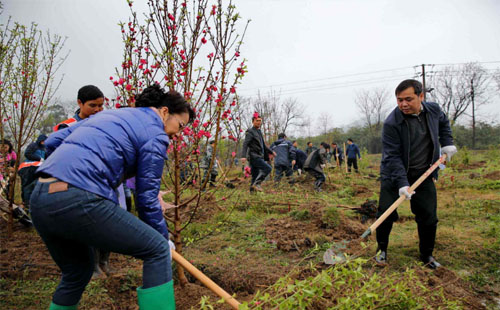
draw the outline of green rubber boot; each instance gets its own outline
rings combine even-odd
[[[164,284],[158,286],[145,289],[141,288],[137,288],[138,302],[140,310],[175,310],[175,302],[174,295],[173,280],[172,280]]]
[[[55,304],[52,301],[49,308],[49,310],[77,310],[77,306],[79,305],[67,306],[63,306]]]

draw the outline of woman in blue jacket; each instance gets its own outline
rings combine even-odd
[[[37,171],[41,175],[31,197],[31,208],[33,222],[54,260],[62,271],[62,279],[55,292],[50,306],[51,310],[76,309],[81,296],[93,273],[94,265],[92,247],[132,256],[143,260],[143,286],[137,289],[140,310],[175,309],[172,275],[168,242],[168,232],[158,197],[160,182],[170,138],[179,133],[195,117],[194,112],[182,96],[176,92],[165,92],[156,84],[148,88],[136,98],[136,107],[101,112],[68,128],[52,134],[45,142],[49,157]],[[140,219],[119,207],[116,189],[123,181],[132,176],[136,177],[137,208]]]

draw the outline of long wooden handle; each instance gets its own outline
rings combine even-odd
[[[364,238],[371,234],[392,212],[406,199],[405,195],[401,195],[374,223],[365,231],[361,237]],[[433,173],[433,172],[441,163],[445,162],[446,158],[446,154],[443,154],[440,159],[439,159],[424,173],[410,186],[408,192],[413,192],[429,175]]]
[[[178,253],[175,250],[171,250],[172,258],[178,263],[192,275],[201,282],[208,288],[216,294],[225,300],[232,308],[238,310],[240,303],[235,299],[199,270]]]

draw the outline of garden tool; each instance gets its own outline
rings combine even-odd
[[[350,241],[343,240],[339,242],[335,242],[333,246],[324,253],[323,260],[325,264],[335,264],[346,261],[346,257],[344,253],[347,245]],[[403,194],[361,235],[360,239],[363,239],[367,237],[395,210],[399,207],[399,206],[406,198]],[[422,174],[419,179],[412,184],[408,190],[411,194],[427,177],[433,173],[433,172],[438,166],[446,161],[446,154],[443,154],[427,171]]]
[[[172,258],[192,275],[201,282],[208,288],[220,297],[224,299],[232,308],[237,310],[240,304],[235,298],[230,295],[214,282],[194,266],[178,253],[174,250],[171,250]]]

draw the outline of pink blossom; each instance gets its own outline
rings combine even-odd
[[[116,107],[117,109],[121,107],[121,104],[120,103],[116,103],[115,105],[115,109]]]
[[[127,92],[128,91],[132,90],[132,85],[131,84],[127,84],[125,88],[126,88]]]
[[[234,158],[236,156],[236,152],[233,151],[231,154],[232,157]]]
[[[203,44],[207,43],[207,40],[203,37],[201,40],[201,41]]]

